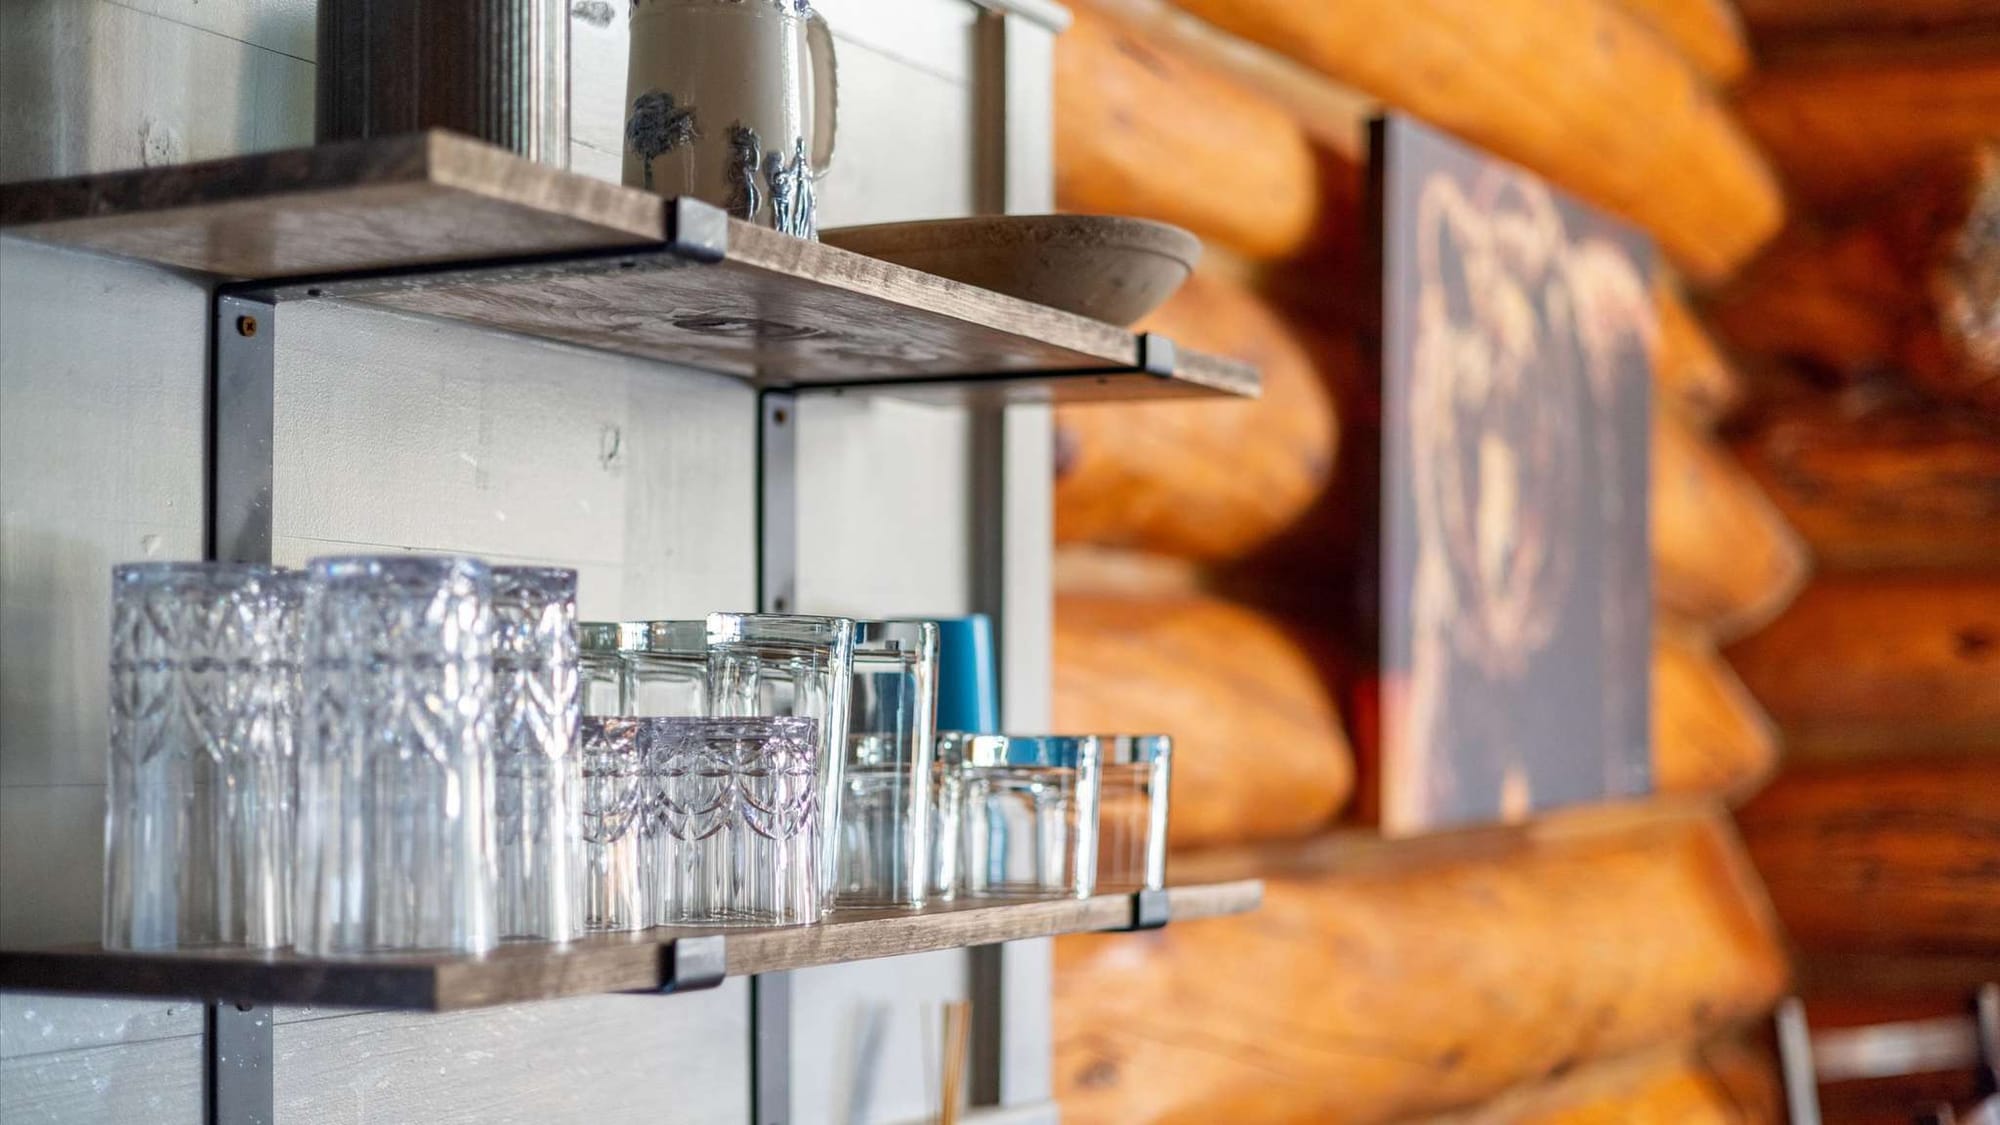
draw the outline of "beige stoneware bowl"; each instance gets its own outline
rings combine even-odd
[[[1141,219],[1087,215],[1043,215],[1039,216],[996,216],[856,226],[822,231],[820,237],[825,244],[1116,325],[1129,325],[1158,307],[1185,282],[1202,251],[1199,238],[1175,226]]]

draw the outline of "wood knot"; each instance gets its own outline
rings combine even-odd
[[[1960,630],[1955,636],[1955,648],[1958,656],[1965,659],[1976,660],[1984,659],[1993,653],[1996,645],[2000,643],[1992,632],[1983,627],[1973,627]]]

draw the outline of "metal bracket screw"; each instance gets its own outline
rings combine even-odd
[[[256,337],[259,327],[257,317],[245,315],[237,317],[236,326],[238,334],[247,338]]]

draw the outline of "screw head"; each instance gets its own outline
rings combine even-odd
[[[258,322],[256,317],[247,315],[237,317],[236,326],[239,335],[247,338],[256,336],[258,329]]]

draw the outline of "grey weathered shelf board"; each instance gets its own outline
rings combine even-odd
[[[1134,896],[1110,893],[1086,899],[1012,900],[966,899],[918,910],[844,910],[820,925],[781,928],[693,929],[661,928],[625,935],[596,935],[562,946],[535,943],[507,944],[485,957],[390,955],[336,959],[224,951],[195,951],[148,954],[112,953],[93,946],[0,952],[0,991],[53,992],[108,996],[153,996],[251,1004],[454,1010],[587,994],[658,991],[673,983],[676,942],[720,937],[728,977],[1071,933],[1122,930],[1135,923]],[[1173,924],[1254,910],[1261,901],[1263,884],[1253,879],[1168,888],[1169,918]]]
[[[822,387],[1020,401],[1258,393],[1255,369],[1234,361],[1159,346],[1121,328],[722,217],[717,211],[538,165],[461,135],[433,132],[183,165],[0,186],[0,228],[9,234],[211,275],[240,291],[278,300],[336,299],[419,313],[722,373],[773,388]]]

